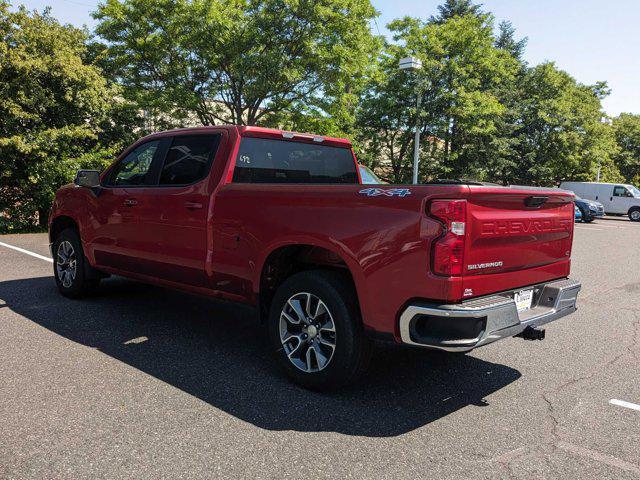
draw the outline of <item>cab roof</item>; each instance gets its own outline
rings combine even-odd
[[[208,126],[181,128],[158,132],[145,137],[145,139],[152,137],[161,137],[179,134],[200,133],[212,130],[225,130],[236,133],[242,137],[252,137],[265,138],[289,141],[297,141],[307,143],[317,143],[321,145],[326,145],[343,148],[352,148],[352,144],[348,139],[324,136],[315,134],[295,132],[284,130],[253,126],[223,125],[218,125],[214,126]]]

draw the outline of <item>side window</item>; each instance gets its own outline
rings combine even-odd
[[[157,140],[142,144],[129,153],[126,157],[115,166],[110,174],[110,179],[109,184],[115,186],[126,186],[145,185],[147,177],[152,161],[161,141]]]
[[[233,181],[237,183],[290,183],[353,184],[358,182],[354,158],[350,149],[318,144],[313,144],[290,141],[245,137],[241,141],[235,167]]]
[[[215,135],[198,135],[178,136],[174,137],[171,145],[167,153],[161,173],[159,183],[161,185],[184,185],[193,183],[205,177],[208,173],[210,166],[219,144],[221,136],[219,133]]]
[[[614,186],[613,196],[620,197],[627,197],[631,196],[628,191],[626,187],[622,186],[616,186],[615,188]]]

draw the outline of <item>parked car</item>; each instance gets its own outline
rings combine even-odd
[[[604,215],[604,206],[599,202],[594,201],[581,198],[579,195],[575,194],[574,202],[579,209],[581,213],[582,221],[589,223],[593,221],[597,218],[602,218]]]
[[[369,168],[364,165],[358,165],[361,181],[361,183],[366,184],[386,184],[388,183],[382,180]]]
[[[216,126],[162,132],[139,139],[103,172],[80,170],[74,182],[57,191],[48,223],[56,283],[63,296],[80,297],[97,287],[102,277],[112,274],[252,305],[267,328],[271,350],[286,373],[304,387],[326,390],[350,383],[366,366],[374,341],[462,352],[511,336],[540,340],[545,332],[537,327],[574,312],[580,284],[569,277],[573,230],[573,195],[559,190],[532,190],[462,184],[370,186],[359,184],[357,159],[348,140],[245,126]]]
[[[575,222],[579,222],[583,220],[583,216],[581,211],[579,207],[576,205],[574,205],[574,218]]]
[[[583,182],[562,182],[559,188],[571,191],[583,198],[600,202],[603,206],[604,212],[608,215],[627,215],[633,221],[640,221],[640,190],[633,185],[609,183]]]

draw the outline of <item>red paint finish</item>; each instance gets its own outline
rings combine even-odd
[[[143,141],[180,134],[221,133],[223,137],[208,176],[192,185],[180,187],[147,186],[130,188],[102,187],[96,192],[70,184],[58,190],[50,221],[66,215],[77,223],[88,260],[96,268],[150,282],[254,304],[257,300],[264,263],[274,250],[290,245],[310,245],[329,250],[347,266],[353,278],[366,328],[397,335],[397,319],[404,306],[415,299],[454,304],[464,299],[565,277],[569,274],[573,226],[572,195],[554,190],[527,190],[496,187],[456,185],[402,186],[412,192],[407,196],[362,195],[363,185],[261,184],[236,184],[232,182],[236,155],[242,138],[250,136],[309,143],[318,142],[318,136],[288,133],[285,139],[282,131],[253,127],[221,126],[163,132],[140,140],[124,152],[116,162]],[[441,200],[458,201],[455,221],[464,220],[465,232],[458,256],[463,261],[446,275],[432,265],[436,245],[447,237],[444,221],[429,214],[434,203],[441,209]],[[351,149],[348,140],[323,137],[322,144]],[[526,200],[533,196],[548,196],[542,207],[526,207]],[[380,185],[383,190],[400,187]]]

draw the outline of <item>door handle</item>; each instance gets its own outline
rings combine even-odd
[[[186,208],[191,210],[200,209],[203,207],[202,203],[188,201],[184,204]]]
[[[138,204],[138,201],[134,199],[125,199],[123,203],[124,206],[134,206]]]
[[[613,199],[613,197],[610,197],[610,201],[614,200]]]

